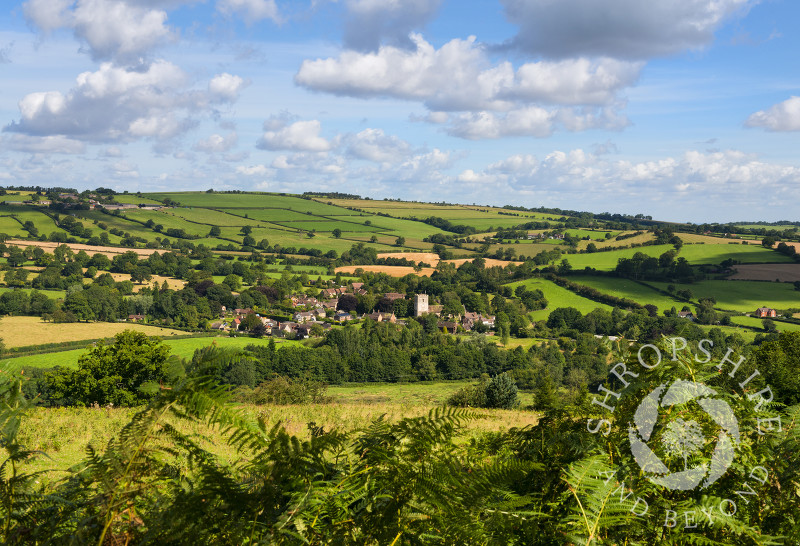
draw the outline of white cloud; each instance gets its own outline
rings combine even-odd
[[[670,193],[688,191],[700,206],[710,198],[718,200],[720,195],[726,195],[732,202],[744,199],[761,199],[765,191],[788,195],[800,189],[800,168],[762,162],[755,157],[733,150],[709,153],[689,151],[680,157],[668,157],[644,162],[612,161],[598,155],[576,149],[568,152],[554,151],[540,160],[531,155],[515,155],[487,166],[484,171],[465,170],[458,177],[465,182],[476,181],[512,192],[546,191],[551,192],[577,192],[583,194],[605,197],[615,195],[636,198],[647,196],[669,199]]]
[[[594,129],[621,130],[629,124],[628,118],[619,113],[619,106],[614,106],[599,108],[544,108],[537,106],[527,106],[504,113],[498,113],[483,111],[450,115],[445,126],[445,131],[452,136],[472,140],[493,139],[530,136],[538,138],[550,137],[558,127],[574,132]]]
[[[119,63],[136,64],[154,48],[174,39],[175,35],[166,25],[167,15],[165,11],[120,0],[29,0],[24,4],[25,14],[29,21],[47,33],[60,28],[70,28],[77,38],[86,43],[93,58],[99,60],[112,60]]]
[[[512,44],[529,54],[560,58],[579,56],[607,56],[624,59],[644,59],[656,56],[665,56],[705,46],[713,40],[713,34],[724,21],[756,4],[758,0],[651,0],[644,2],[640,0],[501,0],[505,7],[508,20],[521,28]]]
[[[169,139],[186,131],[196,124],[196,116],[210,110],[213,104],[231,99],[230,95],[193,90],[188,76],[177,66],[166,61],[159,60],[149,65],[146,70],[130,70],[104,62],[96,72],[84,72],[77,77],[75,87],[66,94],[57,91],[30,93],[19,102],[21,120],[8,126],[4,130],[37,136],[64,135],[76,139],[98,142],[127,141],[143,138]]]
[[[264,176],[272,173],[274,171],[264,165],[256,165],[248,167],[240,166],[236,168],[236,173],[247,176]]]
[[[270,19],[276,22],[280,22],[280,15],[276,4],[274,0],[220,0],[217,4],[217,9],[221,12],[227,14],[237,14],[241,16],[244,21],[248,23],[260,21],[266,19]]]
[[[226,73],[222,73],[212,78],[209,83],[209,92],[212,96],[224,101],[234,101],[238,99],[239,92],[248,84],[244,79],[238,76]]]
[[[424,120],[434,123],[452,122],[448,133],[465,138],[498,138],[511,135],[549,136],[556,121],[567,130],[578,131],[599,127],[619,129],[629,123],[618,111],[625,106],[619,95],[626,88],[636,83],[644,63],[620,61],[608,58],[534,62],[524,64],[515,70],[509,61],[492,65],[485,51],[472,37],[467,40],[452,40],[437,50],[420,36],[412,35],[416,48],[412,51],[384,45],[377,53],[342,52],[338,57],[304,61],[294,79],[297,83],[313,90],[355,97],[386,97],[423,102],[431,112]],[[445,112],[466,112],[461,115],[448,117]],[[507,112],[504,117],[491,112]]]
[[[236,131],[224,136],[217,134],[213,134],[206,138],[196,143],[192,148],[196,151],[211,153],[226,152],[233,148],[238,142],[238,137]]]
[[[321,124],[317,119],[307,121],[298,121],[275,130],[267,130],[257,144],[258,148],[269,150],[284,150],[318,152],[325,152],[332,148],[332,143],[320,136]]]
[[[380,129],[369,128],[345,139],[348,153],[354,157],[380,163],[386,162],[395,163],[408,155],[412,151],[409,143],[392,135],[387,135]]]
[[[6,137],[0,140],[4,149],[22,152],[33,153],[42,153],[49,154],[53,153],[64,154],[83,154],[86,148],[84,143],[79,141],[60,136],[55,136],[35,137],[17,134]]]
[[[539,62],[523,64],[517,71],[514,85],[505,93],[511,97],[522,100],[539,101],[553,104],[594,105],[608,104],[614,101],[619,90],[634,85],[644,65],[640,63],[625,62],[609,58],[602,58],[592,61],[584,57],[556,62]]]
[[[375,50],[383,43],[406,48],[412,47],[413,43],[409,39],[409,33],[422,27],[435,16],[443,0],[348,0],[346,4],[348,10],[345,23],[344,43],[346,47],[362,51]]]
[[[745,125],[749,127],[759,127],[778,132],[800,131],[800,96],[792,96],[792,97],[780,103],[776,104],[767,110],[758,111],[750,116],[746,121]]]

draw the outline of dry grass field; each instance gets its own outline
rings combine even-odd
[[[389,253],[377,253],[377,258],[393,258],[404,259],[416,262],[417,263],[426,263],[434,267],[437,265],[440,260],[439,255],[435,253],[419,252],[393,252]]]
[[[66,244],[75,252],[83,250],[90,255],[97,253],[105,255],[109,258],[132,251],[138,254],[140,258],[145,258],[154,253],[163,252],[162,250],[137,248],[96,246],[82,244],[68,243],[61,243],[45,241],[39,241],[10,239],[5,242],[6,245],[12,245],[25,248],[29,246],[40,247],[46,251],[52,253],[54,249],[62,244]]]
[[[23,347],[44,344],[86,340],[112,337],[118,333],[128,329],[142,332],[152,336],[162,336],[185,335],[185,332],[135,323],[122,322],[118,323],[95,322],[85,323],[51,323],[42,321],[39,317],[14,316],[0,318],[0,336],[8,348]]]
[[[485,268],[498,267],[505,267],[510,264],[520,265],[524,262],[514,261],[510,261],[500,260],[489,258],[485,258]],[[462,259],[446,260],[446,263],[453,263],[458,267],[464,263],[471,262],[474,258],[472,259]]]
[[[396,384],[332,387],[328,393],[333,399],[332,403],[282,406],[274,405],[243,405],[242,409],[251,418],[264,417],[268,427],[280,422],[289,433],[304,439],[309,439],[308,423],[312,421],[328,430],[335,429],[350,431],[364,428],[373,420],[381,416],[392,422],[405,418],[425,415],[467,382],[400,385]],[[87,444],[102,450],[110,439],[130,420],[136,409],[124,408],[34,408],[22,429],[20,441],[29,448],[43,451],[48,457],[37,457],[23,466],[25,471],[44,471],[43,480],[59,479],[62,475],[59,471],[77,463],[84,458]],[[506,430],[511,427],[522,427],[536,424],[539,415],[531,411],[478,409],[474,411],[480,416],[467,425],[466,438],[476,437],[485,432]],[[241,456],[223,440],[218,432],[200,424],[181,422],[174,423],[181,432],[195,434],[195,439],[226,461],[232,461]],[[523,398],[523,405],[529,401]]]
[[[430,276],[435,270],[435,268],[423,268],[419,271],[415,271],[414,267],[406,266],[391,266],[369,265],[358,265],[356,266],[345,266],[336,268],[335,273],[354,273],[358,269],[368,272],[379,273],[385,273],[390,276],[395,277],[402,277],[412,273],[420,276]]]
[[[774,281],[777,279],[783,282],[791,282],[800,281],[800,264],[743,264],[735,266],[735,274],[728,278],[732,280],[745,280]]]
[[[139,292],[142,288],[149,287],[156,283],[160,286],[165,281],[166,281],[170,289],[176,290],[180,290],[185,286],[186,281],[179,279],[157,275],[153,275],[151,280],[142,284],[138,284],[134,283],[134,292]],[[116,282],[130,280],[130,274],[122,273],[109,273]]]

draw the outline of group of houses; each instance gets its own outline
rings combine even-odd
[[[281,321],[260,314],[251,309],[222,310],[220,320],[213,322],[210,326],[211,330],[228,331],[241,329],[243,323],[251,328],[255,321],[247,315],[253,315],[264,327],[265,335],[284,337],[290,335],[299,338],[310,336],[315,325],[319,326],[315,333],[321,333],[331,328],[334,323],[342,324],[352,320],[358,319],[402,325],[407,324],[404,320],[397,317],[394,312],[375,311],[359,315],[354,312],[339,309],[339,298],[346,294],[354,295],[367,294],[362,283],[356,282],[345,286],[321,290],[318,297],[300,293],[292,295],[289,299],[294,310],[291,320]],[[495,316],[465,311],[458,315],[442,315],[442,305],[431,305],[427,294],[416,294],[413,299],[413,315],[418,318],[429,313],[439,317],[438,328],[453,333],[472,330],[478,327],[483,331],[493,330],[495,325]],[[380,296],[393,302],[399,299],[407,299],[405,294],[389,292]],[[144,320],[143,316],[131,315],[128,320],[135,321]]]

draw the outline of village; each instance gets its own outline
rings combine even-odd
[[[355,309],[355,296],[368,294],[361,282],[353,282],[341,287],[322,289],[317,297],[301,293],[293,294],[289,299],[294,312],[290,320],[277,320],[273,314],[257,309],[227,309],[223,307],[218,321],[213,322],[208,326],[212,330],[234,333],[238,331],[249,332],[259,336],[269,336],[293,339],[303,339],[309,337],[319,337],[335,326],[369,320],[405,326],[409,318],[398,318],[394,311],[376,311],[359,315]],[[431,305],[427,294],[413,294],[413,320],[430,314],[438,318],[437,329],[453,334],[476,330],[492,335],[495,324],[495,316],[463,310],[460,315],[444,314],[442,305]],[[408,300],[405,294],[389,292],[381,295],[381,299],[392,303],[398,300]],[[130,315],[127,320],[137,322],[145,320],[144,315]]]

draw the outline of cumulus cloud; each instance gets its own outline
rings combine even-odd
[[[348,154],[356,158],[381,163],[385,162],[396,163],[411,153],[411,147],[409,143],[393,135],[387,135],[380,129],[369,128],[345,139]]]
[[[212,134],[209,137],[198,142],[193,146],[193,150],[208,153],[215,153],[226,152],[233,148],[238,143],[238,137],[236,131],[224,136],[217,134]]]
[[[276,22],[280,22],[280,15],[276,4],[274,0],[220,0],[217,4],[217,9],[222,13],[230,15],[235,13],[243,18],[247,23],[260,21],[266,19],[270,19]]]
[[[643,59],[674,54],[708,45],[713,39],[713,35],[723,22],[755,4],[758,0],[652,0],[645,2],[638,0],[608,0],[601,2],[594,0],[501,0],[505,7],[507,18],[521,29],[512,42],[514,46],[530,54],[556,58],[583,56],[608,56],[623,59]]]
[[[210,95],[224,101],[234,101],[238,99],[239,93],[247,84],[244,79],[238,76],[225,73],[214,76],[210,81],[208,86]]]
[[[457,178],[466,183],[474,181],[515,192],[546,191],[590,194],[642,196],[647,194],[661,198],[674,192],[691,192],[698,203],[711,196],[727,195],[733,200],[747,196],[759,196],[767,190],[771,193],[782,192],[788,196],[800,187],[800,168],[762,162],[756,157],[734,150],[709,153],[689,151],[679,157],[668,157],[649,161],[635,162],[623,160],[612,161],[602,156],[577,149],[566,152],[555,151],[540,159],[530,155],[515,155],[489,165],[481,172],[466,169]]]
[[[265,125],[265,132],[257,144],[257,148],[268,150],[283,150],[317,152],[324,152],[329,150],[333,147],[331,142],[320,136],[321,125],[318,120],[299,121],[279,127],[274,124],[274,120],[269,120]]]
[[[772,131],[780,132],[795,131],[800,131],[800,97],[793,96],[787,100],[777,104],[766,110],[759,111],[753,114],[746,120],[745,125],[749,127],[760,127]]]
[[[21,120],[5,127],[4,131],[16,132],[33,136],[64,135],[74,139],[99,142],[135,140],[141,138],[170,139],[196,125],[196,116],[216,104],[229,101],[228,97],[192,89],[190,79],[179,67],[161,59],[149,65],[146,70],[130,70],[104,62],[96,72],[84,72],[77,77],[76,86],[66,94],[56,91],[30,93],[19,102]]]
[[[166,25],[167,15],[164,10],[123,0],[28,0],[24,5],[25,15],[31,23],[45,32],[49,32],[61,28],[70,28],[77,38],[87,44],[91,57],[97,60],[110,60],[122,64],[137,64],[154,48],[175,38],[174,34]]]
[[[502,113],[497,113],[484,111],[473,113],[463,113],[450,115],[445,125],[445,131],[452,136],[472,140],[495,139],[510,137],[532,136],[539,138],[550,137],[558,127],[573,132],[595,129],[620,130],[629,124],[627,117],[620,113],[618,106],[599,108],[586,107],[582,108],[554,108],[548,109],[536,106],[528,106]]]
[[[348,0],[345,26],[344,43],[347,48],[363,51],[376,50],[383,43],[404,48],[411,48],[415,45],[409,39],[409,33],[422,27],[436,15],[443,0]]]
[[[601,58],[592,60],[585,58],[525,63],[515,70],[510,62],[492,64],[483,48],[472,37],[466,40],[451,40],[438,50],[418,35],[411,35],[417,48],[412,51],[386,45],[373,54],[345,50],[338,57],[304,61],[295,77],[296,83],[313,90],[355,97],[384,97],[422,102],[432,112],[424,119],[433,123],[455,122],[449,133],[466,138],[497,138],[508,135],[548,136],[552,131],[554,120],[567,129],[575,131],[598,127],[624,127],[629,122],[617,111],[625,104],[619,94],[636,83],[644,63]],[[466,112],[459,116],[447,116],[447,112]],[[492,112],[507,112],[504,117]]]

